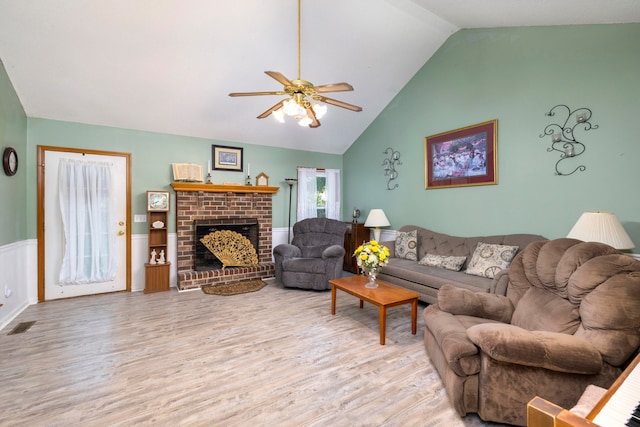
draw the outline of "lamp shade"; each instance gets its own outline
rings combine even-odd
[[[613,212],[585,212],[580,217],[567,236],[567,237],[577,239],[584,241],[599,242],[607,244],[619,250],[631,249],[636,247]]]
[[[373,228],[374,240],[379,241],[380,239],[380,227],[390,226],[390,223],[382,209],[372,209],[369,213],[365,222],[364,226],[367,227]]]
[[[382,209],[372,209],[369,213],[364,225],[366,227],[383,227],[390,226],[390,223]]]

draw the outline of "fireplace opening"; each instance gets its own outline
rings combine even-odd
[[[259,224],[257,218],[228,218],[226,219],[215,219],[195,220],[195,261],[194,270],[199,271],[222,269],[223,264],[212,252],[208,250],[200,240],[203,237],[213,232],[227,230],[236,232],[247,238],[251,243],[258,253],[259,249]]]

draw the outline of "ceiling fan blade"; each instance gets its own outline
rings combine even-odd
[[[279,72],[275,71],[265,71],[265,73],[274,79],[279,82],[284,86],[293,86],[293,85],[290,80],[285,77],[284,75]]]
[[[318,99],[317,100],[333,105],[337,106],[354,111],[358,112],[363,111],[361,107],[350,104],[337,100],[320,96],[316,98]]]
[[[281,91],[267,91],[263,92],[247,92],[235,93],[231,93],[228,95],[232,97],[247,96],[252,96],[273,95],[286,95],[286,93]]]
[[[308,116],[312,119],[312,123],[308,126],[311,128],[316,128],[320,126],[321,125],[316,116],[315,113],[311,107],[306,108],[306,109]]]
[[[259,119],[265,118],[271,114],[275,111],[282,107],[285,100],[282,100],[276,104],[258,116],[256,117]]]
[[[340,91],[353,91],[353,87],[347,83],[343,82],[341,83],[329,84],[325,85],[315,86],[314,88],[317,93],[342,92]]]

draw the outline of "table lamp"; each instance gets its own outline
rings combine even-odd
[[[371,209],[369,213],[365,222],[364,226],[369,228],[373,228],[374,240],[379,241],[381,232],[380,227],[386,227],[391,225],[385,214],[382,209]]]

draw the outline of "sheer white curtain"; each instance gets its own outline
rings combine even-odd
[[[340,192],[340,170],[336,169],[325,169],[326,177],[326,217],[333,219],[340,220],[341,215]]]
[[[298,168],[298,189],[297,212],[296,220],[300,221],[304,219],[317,217],[317,200],[316,196],[317,190],[317,169],[313,168]]]
[[[318,191],[317,184],[319,176],[325,177],[326,186],[324,196],[326,204],[324,205],[326,218],[340,220],[341,213],[340,192],[340,170],[336,169],[331,169],[319,170],[315,168],[298,168],[298,190],[297,213],[297,221],[304,219],[317,217],[319,208],[318,203]]]
[[[115,278],[117,269],[117,257],[115,245],[113,210],[111,204],[112,183],[111,176],[111,167],[108,163],[98,162],[88,162],[69,159],[61,159],[59,165],[59,199],[65,238],[65,251],[61,267],[59,280],[61,285],[82,284],[110,281]]]

